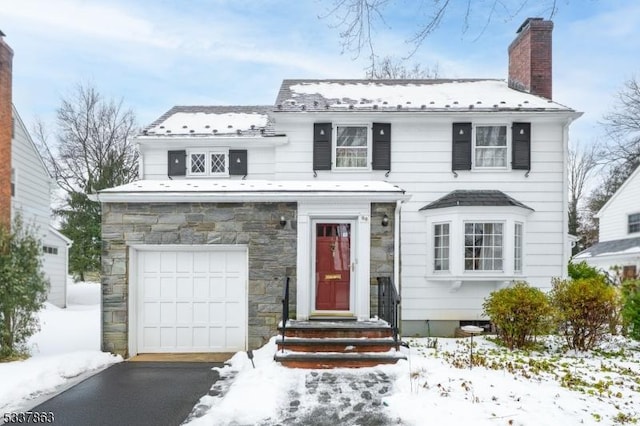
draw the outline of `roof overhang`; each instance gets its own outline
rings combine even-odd
[[[195,180],[144,180],[105,190],[90,195],[90,199],[104,203],[189,202],[280,202],[313,201],[332,203],[348,200],[376,202],[386,202],[407,201],[410,197],[403,189],[386,182],[376,181],[331,182],[327,181],[275,181],[253,180]]]

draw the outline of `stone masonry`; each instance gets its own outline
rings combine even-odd
[[[393,277],[394,259],[394,221],[395,203],[373,203],[371,207],[371,231],[370,272],[370,294],[371,316],[377,315],[378,311],[378,288],[377,277]],[[389,219],[388,226],[382,226],[382,220],[386,214]]]
[[[292,277],[291,298],[295,305],[296,245],[296,203],[111,203],[102,205],[102,265],[103,325],[102,350],[128,356],[128,246],[134,244],[244,244],[248,246],[249,265],[248,280],[248,345],[251,350],[260,347],[272,336],[276,334],[278,323],[282,314],[281,299],[286,275]],[[279,224],[281,215],[288,219],[284,228]]]

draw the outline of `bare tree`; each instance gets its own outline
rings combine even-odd
[[[61,232],[74,241],[69,254],[69,266],[71,271],[83,281],[86,273],[98,271],[100,267],[101,239],[100,230],[101,213],[99,203],[90,200],[86,195],[102,189],[127,183],[137,178],[138,154],[130,139],[137,133],[136,117],[132,110],[124,109],[123,102],[104,99],[94,86],[78,84],[69,96],[61,100],[61,106],[57,109],[56,132],[50,137],[42,120],[37,122],[34,132],[39,148],[57,183],[66,192],[65,205],[55,211],[62,218]]]
[[[536,13],[552,18],[558,10],[557,0],[468,0],[461,2],[454,2],[450,0],[420,0],[409,3],[417,8],[416,13],[426,15],[422,24],[415,28],[413,33],[406,41],[409,47],[406,58],[410,58],[428,37],[439,28],[451,9],[455,9],[462,4],[464,8],[461,32],[465,33],[470,30],[471,23],[479,14],[483,24],[478,33],[479,38],[495,19],[510,20],[516,17],[526,6],[533,3],[537,9]],[[337,20],[335,27],[339,29],[339,34],[342,40],[343,52],[348,51],[359,57],[362,52],[366,50],[373,68],[378,57],[375,40],[375,34],[379,25],[389,27],[385,19],[391,7],[407,7],[408,2],[401,2],[397,0],[335,0],[327,13],[319,18],[325,19],[331,17]]]
[[[625,82],[623,89],[617,95],[617,100],[611,112],[604,116],[606,128],[613,142],[609,147],[607,158],[610,162],[615,163],[630,161],[636,163],[640,160],[640,85],[635,77]]]
[[[129,182],[137,177],[137,162],[138,154],[130,140],[137,131],[136,118],[132,110],[124,109],[122,101],[105,100],[94,86],[78,84],[69,97],[61,99],[61,106],[57,109],[56,132],[53,142],[42,120],[37,122],[34,132],[40,149],[59,186],[67,193],[79,192],[90,193],[103,188]],[[118,164],[120,168],[113,170],[112,164]],[[104,176],[105,171],[109,172],[110,176]]]
[[[366,72],[366,78],[375,80],[380,79],[437,79],[439,76],[439,68],[438,64],[431,66],[424,66],[418,63],[416,63],[408,69],[401,59],[400,61],[389,56],[385,56],[381,61],[373,64]]]
[[[579,204],[584,201],[585,189],[590,178],[598,165],[598,160],[601,154],[598,144],[594,143],[588,146],[581,146],[578,142],[575,147],[569,149],[568,161],[569,199],[568,213],[569,217],[569,233],[580,237],[580,241],[574,248],[574,254],[584,247],[586,236],[581,235],[581,231],[586,229],[581,224],[583,218],[580,212],[580,208]]]

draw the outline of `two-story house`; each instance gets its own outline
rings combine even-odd
[[[551,21],[527,19],[509,48],[509,81],[481,79],[429,80],[283,80],[274,106],[173,107],[136,138],[141,152],[140,181],[101,191],[95,197],[103,204],[103,349],[129,355],[144,352],[200,352],[241,350],[260,346],[275,333],[281,315],[284,277],[292,277],[290,316],[298,320],[367,320],[377,314],[378,278],[390,279],[401,294],[401,328],[404,335],[451,335],[458,326],[483,320],[482,303],[489,293],[518,279],[547,290],[553,277],[565,275],[570,252],[567,234],[567,153],[569,124],[582,114],[551,100]]]
[[[68,251],[71,241],[55,229],[51,224],[51,192],[55,184],[24,124],[12,102],[12,62],[13,52],[3,39],[4,34],[0,33],[0,155],[3,160],[0,170],[0,209],[2,216],[1,222],[7,225],[18,212],[27,226],[32,226],[43,245],[43,269],[50,283],[47,300],[60,307],[66,307],[66,297],[68,262]]]
[[[636,169],[600,210],[597,215],[599,222],[599,242],[577,254],[572,261],[577,262],[584,261],[588,264],[604,271],[615,277],[626,279],[632,279],[640,276],[640,166]]]

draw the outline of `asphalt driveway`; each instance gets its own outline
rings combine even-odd
[[[218,373],[211,369],[216,366],[222,367],[224,363],[188,362],[123,362],[114,365],[35,407],[30,411],[39,412],[52,412],[55,418],[54,424],[76,426],[125,425],[129,426],[142,425],[179,425],[185,420],[198,400],[210,390],[212,384],[218,379]]]

